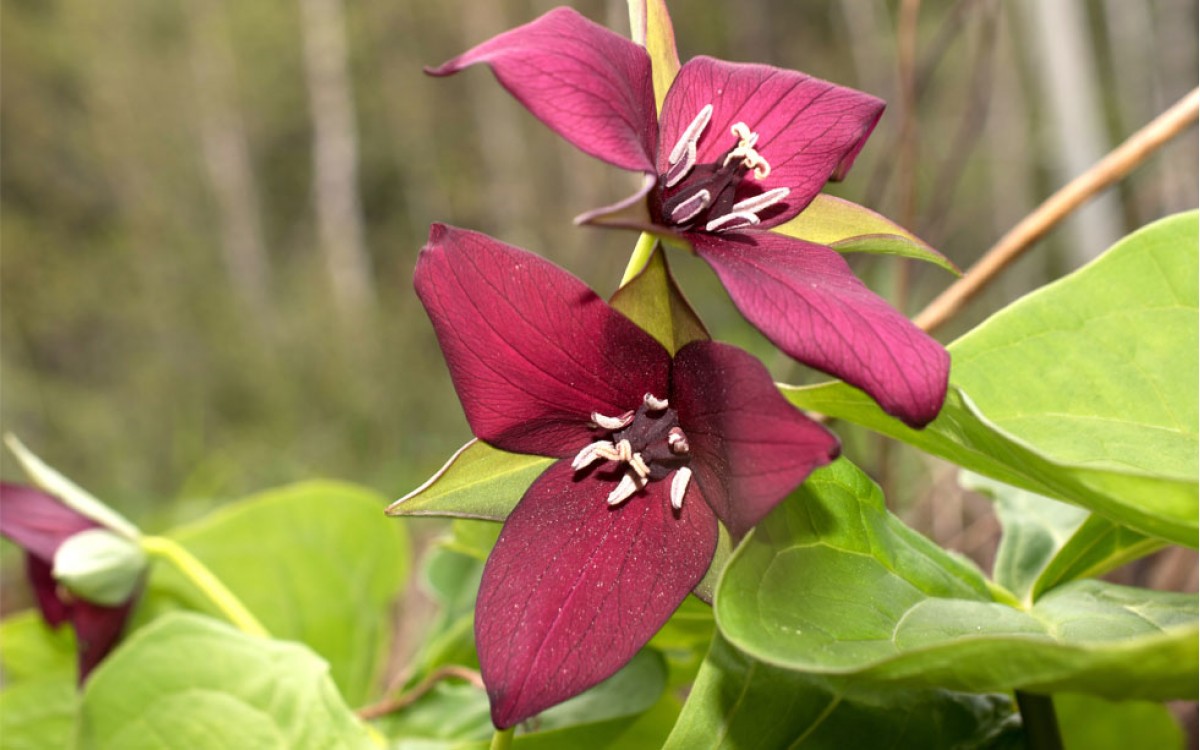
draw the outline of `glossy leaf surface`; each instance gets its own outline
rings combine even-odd
[[[372,492],[352,485],[329,482],[310,482],[268,491],[226,507],[199,522],[175,531],[170,535],[189,550],[232,590],[274,637],[303,642],[329,662],[332,677],[349,702],[356,704],[367,700],[391,636],[391,606],[406,582],[410,551],[405,525],[383,518],[384,498]],[[210,604],[168,566],[156,565],[151,585],[157,595],[182,599],[190,607],[209,612]]]
[[[949,347],[952,355],[951,389],[941,415],[922,431],[911,430],[885,415],[866,397],[840,384],[783,389],[797,406],[860,424],[900,439],[971,470],[1032,491],[1081,505],[1140,531],[1194,547],[1197,533],[1197,251],[1196,213],[1164,219],[1128,237],[1090,265],[1012,304]]]
[[[911,531],[885,510],[879,489],[844,459],[815,473],[797,494],[768,517],[735,553],[718,585],[715,608],[719,627],[735,646],[760,660],[790,669],[827,674],[853,674],[912,685],[979,692],[1025,689],[1033,691],[1075,690],[1114,698],[1176,698],[1196,695],[1197,611],[1195,595],[1128,588],[1092,580],[1072,582],[1046,593],[1027,611],[998,601],[973,567]]]
[[[190,613],[174,613],[163,616],[134,634],[95,671],[85,688],[80,723],[80,748],[143,748],[316,747],[373,748],[365,730],[345,704],[329,677],[328,665],[302,645],[249,637],[214,619]]]

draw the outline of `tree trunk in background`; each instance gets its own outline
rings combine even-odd
[[[533,191],[546,183],[537,178],[541,171],[553,168],[545,159],[533,159],[522,131],[520,105],[488,75],[474,74],[461,77],[474,115],[483,171],[482,196],[485,216],[497,235],[516,245],[537,248],[542,244],[539,224],[545,223],[545,217],[532,209],[540,204]],[[509,27],[502,2],[459,2],[464,51]]]
[[[256,319],[265,326],[269,326],[273,313],[270,298],[270,269],[260,220],[261,212],[244,126],[236,101],[237,86],[234,54],[229,40],[224,11],[218,0],[191,0],[186,8],[191,20],[191,59],[194,73],[199,132],[205,163],[220,218],[223,256],[233,287]]]
[[[1107,153],[1113,145],[1106,131],[1104,113],[1101,106],[1095,53],[1083,4],[1069,0],[1025,0],[1020,15],[1026,26],[1037,64],[1039,91],[1053,137],[1042,140],[1049,147],[1056,188],[1084,172]],[[1072,266],[1079,266],[1100,254],[1124,234],[1121,208],[1115,194],[1110,191],[1096,197],[1091,203],[1082,207],[1065,225],[1070,241],[1068,251]]]
[[[365,248],[363,222],[357,182],[357,143],[355,111],[348,71],[344,16],[340,0],[300,0],[304,58],[313,129],[314,197],[319,236],[333,288],[335,301],[346,323],[354,328],[362,324],[375,301],[369,257]]]

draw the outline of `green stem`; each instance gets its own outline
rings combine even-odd
[[[1016,699],[1023,723],[1027,746],[1032,750],[1064,750],[1053,703],[1052,696],[1015,691]]]
[[[490,747],[490,750],[508,750],[512,745],[513,734],[515,727],[502,730],[497,729],[494,733]]]
[[[150,556],[158,558],[172,565],[208,597],[227,619],[243,632],[253,636],[269,637],[269,633],[237,597],[205,566],[181,545],[168,538],[156,536],[144,536],[139,540],[143,550]]]
[[[645,268],[651,257],[656,245],[657,239],[652,233],[642,233],[634,249],[619,285],[622,287],[629,283],[633,278]]]

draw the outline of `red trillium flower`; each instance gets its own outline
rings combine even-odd
[[[674,355],[567,272],[541,258],[478,233],[435,224],[417,263],[414,286],[432,321],[473,434],[501,450],[558,458],[532,485],[509,516],[485,568],[476,607],[476,641],[496,727],[507,728],[585,690],[616,672],[651,638],[706,573],[716,548],[719,519],[735,535],[743,535],[815,469],[838,455],[838,440],[785,401],[760,362],[734,347],[708,341],[688,343]]]
[[[445,76],[477,63],[486,63],[505,87],[540,120],[583,151],[613,165],[647,175],[643,189],[622,204],[580,217],[585,222],[645,198],[654,232],[680,236],[713,268],[742,314],[788,355],[865,390],[888,412],[917,428],[937,415],[945,396],[950,361],[944,349],[862,284],[836,250],[765,230],[795,218],[816,196],[826,181],[844,176],[883,112],[882,100],[796,72],[763,65],[730,63],[701,56],[683,65],[664,100],[661,121],[656,115],[650,58],[644,48],[563,7],[524,26],[508,31],[427,72]]]
[[[56,498],[31,487],[0,482],[0,533],[24,549],[27,556],[27,572],[43,617],[52,628],[69,621],[75,631],[79,653],[79,677],[80,683],[115,646],[132,609],[140,583],[140,565],[131,574],[137,582],[128,593],[119,594],[120,601],[99,603],[72,592],[56,576],[56,557],[68,542],[105,529],[102,525],[62,503]],[[128,566],[122,565],[115,575],[126,578]],[[141,555],[133,548],[136,559]],[[118,583],[118,588],[131,588]]]

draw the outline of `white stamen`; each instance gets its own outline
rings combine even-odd
[[[789,188],[779,187],[745,199],[736,203],[732,207],[732,213],[738,213],[743,212],[757,214],[766,209],[777,204],[787,197],[790,192]]]
[[[616,452],[616,458],[614,459],[622,462],[629,462],[633,455],[631,443],[628,439],[623,439],[615,444]]]
[[[668,432],[667,439],[668,445],[672,453],[679,455],[686,454],[691,450],[685,434],[680,427],[674,427]]]
[[[601,428],[611,431],[621,429],[629,425],[633,420],[635,413],[632,411],[628,411],[618,417],[610,417],[602,415],[597,412],[592,412],[591,417],[592,422]]]
[[[692,471],[687,467],[682,467],[677,470],[672,479],[670,490],[670,499],[672,507],[676,510],[681,510],[688,485],[692,475]]]
[[[649,466],[645,462],[640,453],[633,453],[628,464],[636,473],[643,480],[647,478],[650,472]]]
[[[588,466],[601,459],[608,460],[617,460],[618,456],[612,443],[608,441],[596,441],[584,447],[573,460],[571,465],[573,470],[579,470]]]
[[[684,130],[680,138],[668,156],[668,163],[673,166],[680,162],[685,155],[689,155],[694,163],[696,144],[710,120],[713,112],[712,104],[707,104]]]
[[[711,203],[711,193],[706,189],[702,189],[696,193],[690,198],[684,201],[674,208],[671,213],[671,221],[676,224],[683,224],[692,219],[706,208]]]
[[[732,212],[711,221],[706,224],[706,231],[713,232],[728,230],[759,224],[760,220],[757,215],[747,212]]]
[[[697,149],[695,143],[689,143],[685,153],[686,158],[670,166],[665,176],[665,187],[669,188],[673,187],[682,181],[690,172],[695,165],[697,158]]]
[[[722,165],[726,166],[731,162],[741,158],[743,167],[753,170],[756,179],[763,180],[770,174],[771,167],[764,157],[754,149],[759,137],[758,133],[750,131],[749,127],[743,122],[738,122],[733,125],[731,129],[732,134],[739,138],[738,145],[727,154]]]
[[[639,483],[633,474],[625,473],[616,488],[611,492],[606,501],[608,505],[613,506],[617,505],[623,502],[636,492],[640,487]]]
[[[668,408],[669,403],[667,399],[659,399],[649,392],[644,395],[644,403],[649,411],[661,411]]]

